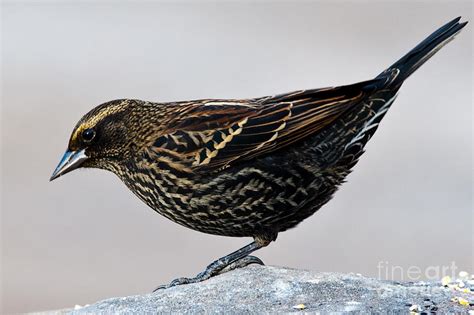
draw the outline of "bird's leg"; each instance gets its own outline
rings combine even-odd
[[[205,270],[193,278],[179,278],[166,285],[162,285],[155,289],[154,292],[160,289],[164,289],[178,285],[201,282],[208,279],[224,271],[224,272],[247,266],[248,265],[254,263],[263,265],[263,262],[258,258],[254,256],[249,256],[249,254],[269,244],[271,242],[263,242],[257,239],[257,240],[243,247],[232,253],[220,258],[207,266]]]

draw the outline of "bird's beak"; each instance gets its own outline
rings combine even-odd
[[[51,181],[77,168],[88,158],[85,154],[85,150],[83,148],[82,150],[74,151],[67,150],[64,154],[60,162],[54,171],[49,181]]]

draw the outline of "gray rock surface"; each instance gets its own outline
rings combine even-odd
[[[463,306],[452,298],[460,297],[472,302],[474,295],[470,293],[465,293],[443,286],[439,283],[382,281],[354,274],[322,273],[276,267],[252,265],[245,268],[220,275],[201,283],[179,286],[144,295],[108,299],[94,304],[70,311],[75,314],[106,313],[221,313],[290,313],[307,312],[311,313],[344,312],[364,313],[371,312],[393,312],[410,313],[410,307],[417,308],[420,313],[434,311],[445,313],[461,312],[466,313],[473,308],[472,305]]]

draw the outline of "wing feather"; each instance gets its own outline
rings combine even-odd
[[[183,162],[188,164],[192,169],[200,171],[210,171],[227,167],[239,161],[245,161],[285,147],[316,133],[331,123],[356,104],[360,103],[367,95],[366,87],[374,82],[367,81],[349,86],[311,90],[303,90],[275,96],[246,100],[204,100],[195,102],[185,111],[180,112],[183,118],[172,126],[168,126],[165,133],[154,142],[155,152],[160,149],[174,151],[176,155],[181,155]]]

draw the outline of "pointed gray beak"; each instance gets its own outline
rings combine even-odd
[[[51,181],[77,168],[88,158],[85,154],[85,150],[84,149],[77,151],[73,151],[67,150],[62,158],[60,162],[54,171],[49,181]]]

